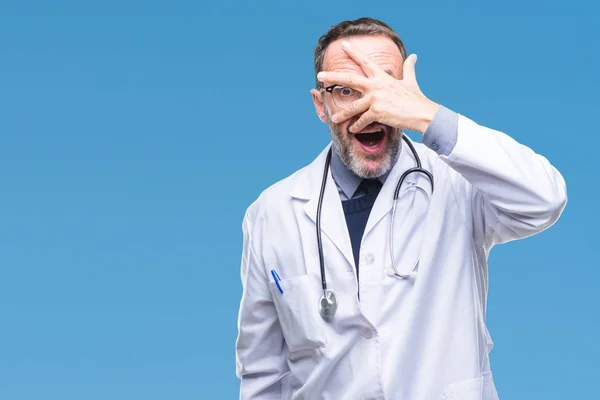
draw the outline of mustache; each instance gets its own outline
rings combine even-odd
[[[385,125],[375,121],[365,127],[362,131],[371,131],[373,127],[378,130],[382,130],[386,136],[393,136],[401,130]],[[349,136],[354,136],[361,133],[355,133],[350,131],[350,129],[359,119],[355,119],[357,120],[350,122],[346,128],[346,134]]]
[[[325,107],[324,111],[330,131],[340,135],[346,132],[346,136],[351,137],[355,136],[357,134],[350,131],[350,128],[359,120],[359,116],[353,117],[348,125],[344,131],[341,126],[344,122],[337,124],[332,121],[330,111]],[[393,138],[400,135],[402,133],[401,129],[394,128],[388,125],[382,124],[376,121],[374,121],[366,127],[364,129],[368,130],[369,127],[376,125],[380,127],[388,137]]]

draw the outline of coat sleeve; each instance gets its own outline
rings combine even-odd
[[[240,390],[240,399],[286,399],[287,395],[284,380],[288,373],[287,361],[287,350],[275,308],[268,286],[268,282],[265,271],[253,249],[252,222],[251,207],[244,216],[243,227],[243,243],[241,267],[242,295],[238,318],[238,334],[236,342],[236,374],[241,381]]]
[[[527,237],[545,230],[557,221],[566,205],[567,199],[566,184],[561,174],[548,160],[528,147],[519,143],[504,133],[483,126],[457,113],[457,130],[456,143],[449,154],[440,154],[440,158],[463,178],[463,190],[457,191],[465,196],[461,202],[469,207],[464,214],[470,216],[475,240],[478,245],[489,248],[493,245]]]

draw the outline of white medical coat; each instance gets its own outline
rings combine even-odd
[[[562,176],[545,158],[501,132],[489,129],[459,114],[457,142],[449,156],[439,155],[418,142],[414,144],[424,167],[433,173],[436,188],[432,194],[428,179],[422,174],[409,174],[400,192],[395,219],[394,248],[399,272],[415,274],[414,278],[403,279],[391,274],[389,239],[393,192],[401,174],[416,164],[409,148],[403,144],[398,160],[385,182],[369,216],[360,248],[360,275],[358,280],[340,198],[332,177],[328,176],[322,209],[323,247],[328,288],[336,292],[339,302],[338,311],[330,322],[321,318],[317,305],[322,292],[315,226],[316,212],[327,147],[312,163],[264,191],[248,209],[243,221],[243,251],[241,267],[243,290],[239,313],[236,355],[237,376],[241,378],[240,399],[363,399],[430,400],[441,399],[486,400],[497,399],[488,356],[493,344],[485,324],[487,289],[487,256],[493,245],[539,233],[556,221],[567,203],[566,186]],[[279,292],[270,271],[277,270],[284,293]]]

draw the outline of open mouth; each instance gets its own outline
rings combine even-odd
[[[382,129],[376,129],[371,131],[354,134],[354,136],[361,146],[363,150],[369,153],[374,153],[378,152],[381,148],[384,142],[385,136],[385,131]]]
[[[385,134],[383,130],[380,130],[372,132],[362,133],[355,134],[356,139],[364,146],[372,147],[380,144],[383,139]]]

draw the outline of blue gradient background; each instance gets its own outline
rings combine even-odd
[[[317,38],[337,21],[364,16],[379,17],[398,30],[408,49],[418,54],[417,77],[426,96],[485,125],[503,131],[550,159],[566,178],[570,200],[560,221],[550,230],[525,240],[497,247],[491,252],[488,322],[495,345],[491,359],[501,399],[592,399],[598,395],[600,345],[598,233],[598,95],[598,7],[582,1],[482,2],[419,1],[405,2],[289,2],[5,1],[0,5],[0,400],[132,399],[237,399],[239,383],[235,375],[235,344],[240,287],[241,216],[264,188],[310,162],[330,138],[314,112],[308,90],[313,86],[312,53]]]

